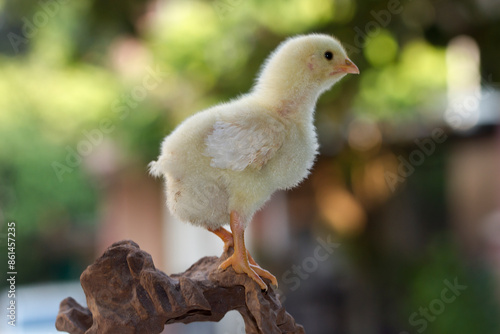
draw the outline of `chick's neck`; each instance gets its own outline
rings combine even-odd
[[[252,93],[260,104],[283,117],[297,120],[298,121],[312,121],[316,103],[320,95],[321,91],[318,85],[303,77],[298,80],[291,79],[283,80],[285,78],[261,78],[267,80],[260,80],[253,89]]]

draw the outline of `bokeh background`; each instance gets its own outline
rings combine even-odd
[[[277,275],[286,308],[309,333],[438,333],[499,333],[500,329],[500,115],[500,2],[493,0],[197,0],[79,0],[0,0],[0,204],[1,332],[52,334],[59,301],[70,295],[85,303],[77,278],[112,242],[131,238],[152,255],[157,267],[169,273],[182,271],[201,256],[221,254],[222,244],[214,235],[171,218],[165,208],[161,182],[147,175],[147,164],[158,155],[160,141],[181,121],[195,112],[248,91],[263,60],[284,38],[316,31],[338,36],[362,74],[348,76],[320,98],[315,117],[322,151],[310,177],[293,191],[276,193],[250,226],[246,242],[261,265]],[[6,325],[7,222],[16,222],[16,250],[18,313],[16,329]],[[167,325],[164,333],[244,333],[238,314],[230,314],[219,324]]]

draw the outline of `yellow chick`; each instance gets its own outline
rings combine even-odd
[[[172,214],[182,220],[205,228],[219,236],[224,242],[225,250],[234,246],[234,253],[219,267],[224,270],[230,266],[238,273],[245,273],[258,283],[263,291],[268,289],[261,277],[267,278],[276,286],[276,277],[257,265],[246,249],[244,241],[244,231],[256,211],[260,209],[276,190],[293,188],[308,175],[316,156],[318,145],[313,119],[316,102],[320,95],[348,73],[358,74],[359,70],[348,57],[340,42],[331,36],[319,34],[310,34],[291,38],[283,42],[268,58],[264,64],[254,86],[250,92],[238,98],[202,111],[188,118],[163,140],[159,159],[150,163],[150,173],[154,176],[165,176],[167,204]],[[222,226],[230,224],[231,233]]]

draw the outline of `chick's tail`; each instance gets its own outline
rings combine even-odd
[[[157,161],[152,161],[148,164],[149,174],[155,177],[159,177],[164,173],[162,173],[160,161],[159,160]]]

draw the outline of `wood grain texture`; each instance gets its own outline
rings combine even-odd
[[[228,311],[236,310],[244,317],[246,333],[264,333],[268,334],[289,333],[304,333],[304,329],[285,310],[268,280],[269,290],[263,293],[257,284],[245,274],[237,274],[230,268],[224,271],[219,270],[218,266],[231,255],[233,249],[219,257],[203,257],[183,273],[169,276],[156,269],[150,255],[140,249],[138,245],[132,241],[120,241],[109,247],[104,254],[85,270],[81,276],[81,284],[86,295],[88,308],[81,307],[71,296],[62,301],[56,323],[57,330],[75,334],[114,333],[161,333],[166,325],[177,322],[188,323],[199,321],[220,321]]]

